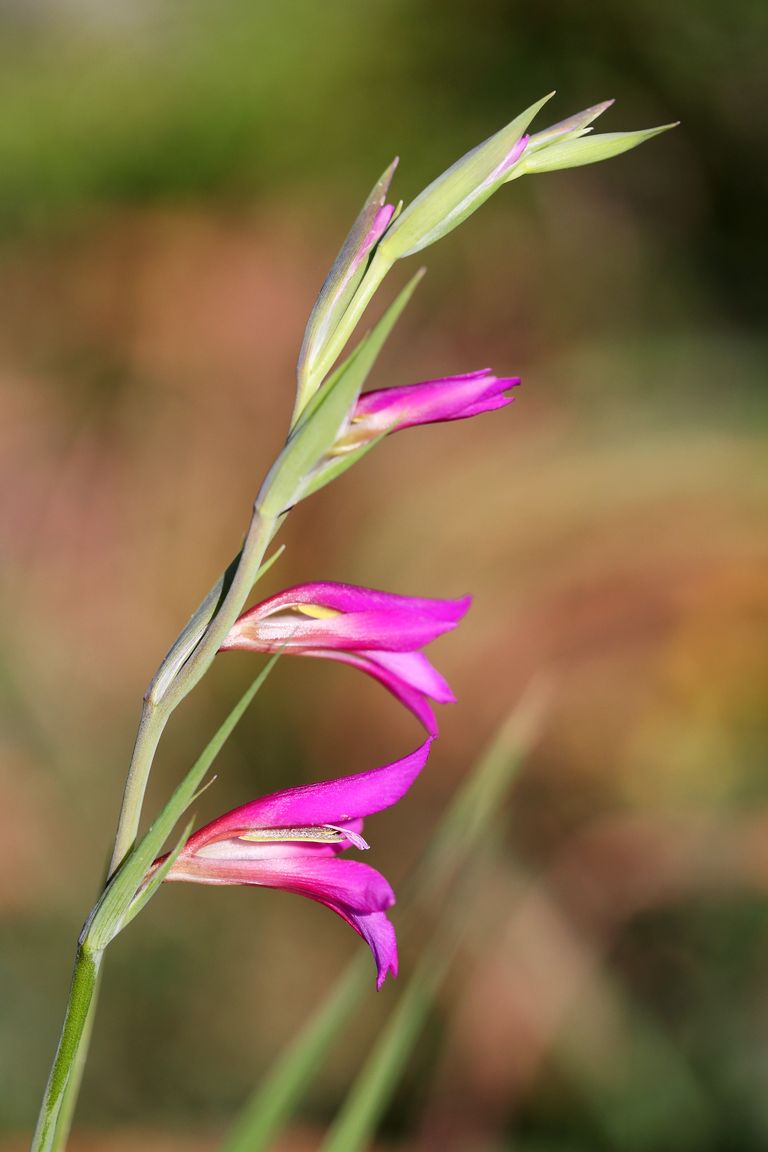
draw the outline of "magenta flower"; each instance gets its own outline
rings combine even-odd
[[[397,974],[397,947],[394,929],[385,912],[396,902],[391,886],[379,872],[360,861],[338,859],[339,853],[351,847],[369,848],[361,833],[364,818],[394,804],[407,792],[428,759],[431,738],[413,753],[398,762],[352,776],[298,787],[265,796],[226,813],[192,834],[164,879],[215,885],[257,885],[297,893],[323,903],[349,923],[370,946],[377,966],[377,988],[382,985],[388,973]],[[153,869],[163,863],[164,857],[154,862]]]
[[[495,377],[488,369],[461,375],[431,380],[415,384],[371,391],[360,396],[347,426],[337,440],[333,452],[337,454],[357,448],[386,433],[418,425],[462,419],[501,408],[511,403],[514,398],[505,394],[512,388],[520,385],[520,378]]]
[[[437,724],[428,699],[442,703],[456,700],[448,684],[418,649],[456,626],[470,607],[471,599],[443,600],[402,596],[356,586],[328,582],[297,585],[254,606],[236,621],[220,650],[240,649],[265,653],[281,650],[310,657],[325,657],[353,665],[379,681],[417,717],[432,736],[437,735]]]

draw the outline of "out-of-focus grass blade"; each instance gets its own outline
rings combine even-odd
[[[422,956],[394,1010],[377,1039],[376,1044],[357,1077],[321,1147],[321,1152],[358,1152],[370,1141],[407,1065],[408,1059],[419,1037],[437,993],[461,941],[467,926],[466,909],[478,884],[479,875],[491,852],[491,834],[488,830],[481,853],[477,853],[443,908],[435,938]]]
[[[425,1023],[429,1010],[453,952],[443,952],[437,958],[431,948],[418,965],[396,1007],[376,1041],[376,1045],[346,1098],[339,1114],[321,1146],[321,1152],[352,1152],[367,1145],[406,1065],[407,1059]]]
[[[419,899],[427,898],[445,883],[455,869],[476,850],[494,813],[511,781],[537,738],[550,697],[551,687],[542,677],[530,683],[521,700],[497,733],[441,820],[414,878],[414,894]]]
[[[461,865],[470,860],[482,838],[504,792],[537,737],[548,700],[548,691],[538,682],[529,688],[448,808],[421,863],[400,902],[399,925],[408,920],[418,902],[437,894]],[[291,1116],[304,1089],[321,1064],[323,1058],[352,1015],[370,986],[370,957],[361,953],[349,966],[327,998],[256,1090],[222,1146],[222,1152],[264,1152]],[[430,977],[422,977],[411,996],[411,1014],[429,990]]]
[[[222,1152],[253,1152],[267,1148],[292,1112],[302,1088],[311,1078],[344,1023],[352,1014],[362,996],[371,985],[370,957],[361,951],[315,1013],[298,1038],[273,1064],[265,1079],[243,1109],[222,1147]]]
[[[265,682],[281,653],[277,652],[269,661],[221,725],[143,837],[134,847],[115,873],[95,907],[83,931],[81,939],[87,938],[94,948],[103,949],[124,926],[130,906],[152,862],[159,854],[172,829],[196,797],[204,777],[253,699]]]

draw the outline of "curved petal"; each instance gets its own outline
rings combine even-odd
[[[370,391],[359,398],[350,428],[340,439],[340,444],[359,439],[355,432],[356,425],[365,430],[365,437],[429,423],[461,419],[503,406],[512,400],[503,394],[520,383],[519,378],[498,378],[487,370],[397,387]]]
[[[381,656],[403,655],[418,657],[426,663],[430,664],[420,653],[404,654],[357,652],[307,652],[302,655],[309,656],[325,656],[359,669],[379,682],[419,720],[431,737],[437,737],[439,730],[434,713],[427,699],[433,693],[414,685],[410,676],[403,674],[403,670],[388,666],[389,661],[385,662]],[[434,675],[434,686],[443,685],[442,702],[453,702],[454,696],[446,683],[433,667],[429,665]],[[414,663],[412,670],[417,671]]]
[[[410,687],[441,703],[454,703],[456,698],[446,680],[431,663],[426,656],[419,652],[410,653],[390,652],[368,652],[363,654],[377,667],[398,678]]]
[[[186,859],[204,845],[253,828],[273,828],[330,824],[339,825],[387,808],[398,801],[410,787],[427,761],[431,738],[405,758],[366,772],[334,780],[301,786],[262,797],[225,814],[199,830],[190,839],[181,855]]]
[[[322,859],[311,863],[275,859],[270,865],[263,859],[246,864],[192,857],[186,859],[178,858],[165,880],[194,882],[213,885],[243,884],[275,888],[306,896],[326,906],[347,922],[370,946],[377,968],[377,989],[381,987],[388,973],[397,976],[398,960],[395,931],[384,910],[394,904],[394,895],[386,879],[372,868],[359,862]]]
[[[282,608],[288,608],[303,604],[319,605],[341,612],[357,612],[371,610],[391,610],[401,607],[458,621],[469,606],[462,600],[414,597],[344,583],[316,581],[291,587],[262,602],[257,608],[266,613]]]
[[[221,650],[246,649],[267,652],[283,647],[290,651],[301,651],[311,648],[351,649],[381,649],[395,651],[411,651],[428,643],[456,626],[469,609],[471,598],[444,600],[408,597],[347,585],[328,583],[313,583],[289,589],[253,607],[236,621],[222,645]]]
[[[373,913],[363,916],[349,912],[341,906],[335,907],[329,903],[328,906],[351,925],[370,947],[377,967],[376,988],[380,990],[388,974],[396,978],[398,971],[398,954],[396,937],[394,927],[384,912]]]
[[[173,864],[165,880],[215,885],[249,885],[274,888],[297,893],[330,905],[342,905],[351,912],[366,915],[372,912],[381,912],[394,904],[395,896],[387,880],[374,868],[359,861],[317,856],[266,857],[262,854],[247,854],[234,858],[203,857],[199,855],[187,856],[183,854]]]

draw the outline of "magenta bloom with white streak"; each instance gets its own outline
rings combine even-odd
[[[506,393],[521,383],[518,377],[498,377],[486,369],[462,375],[442,378],[409,385],[370,391],[360,396],[347,426],[337,440],[333,450],[335,454],[355,449],[385,433],[425,424],[463,419],[507,406],[515,399]]]
[[[471,597],[449,600],[408,597],[345,584],[321,582],[295,586],[252,607],[235,622],[221,650],[239,649],[267,653],[280,650],[309,657],[325,657],[353,665],[379,681],[421,721],[431,736],[437,735],[437,726],[429,699],[442,703],[456,700],[449,686],[419,649],[457,625],[470,607]]]
[[[263,797],[228,812],[192,834],[164,879],[215,885],[254,885],[294,892],[324,904],[348,922],[369,945],[377,966],[377,988],[381,987],[388,973],[397,974],[397,947],[394,929],[385,912],[396,900],[390,884],[378,871],[360,861],[338,858],[346,848],[369,848],[361,834],[364,818],[396,803],[408,790],[427,761],[431,742],[430,738],[412,754],[392,764],[345,778],[297,787]]]

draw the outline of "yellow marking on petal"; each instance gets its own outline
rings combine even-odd
[[[309,604],[301,604],[295,606],[296,611],[312,618],[321,619],[328,619],[343,614],[338,610],[319,605]]]

